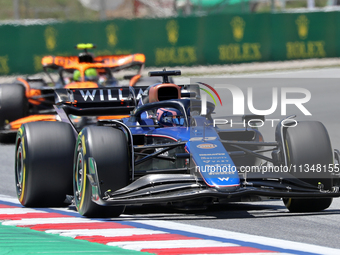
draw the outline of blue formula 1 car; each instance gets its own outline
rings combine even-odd
[[[253,123],[243,128],[219,127],[212,117],[215,106],[211,101],[202,106],[198,85],[177,85],[168,82],[168,75],[179,75],[180,71],[151,72],[150,76],[163,76],[163,82],[147,87],[126,87],[83,89],[56,89],[55,108],[61,122],[41,122],[23,124],[17,133],[16,144],[15,177],[18,198],[22,205],[29,207],[63,206],[67,194],[75,205],[80,214],[89,217],[110,217],[119,216],[128,205],[156,204],[166,204],[178,207],[202,206],[233,201],[257,201],[264,198],[281,198],[288,209],[293,212],[320,211],[329,207],[334,197],[339,197],[339,151],[333,151],[328,134],[322,123],[315,121],[295,121],[290,123],[288,118],[276,125],[275,142],[265,142],[262,135]],[[78,131],[69,118],[73,116],[96,116],[96,123]],[[249,124],[251,119],[264,120],[263,116],[244,115],[243,120]],[[130,116],[119,119],[97,118],[105,115],[110,116],[115,115]],[[201,114],[203,106],[205,114]]]

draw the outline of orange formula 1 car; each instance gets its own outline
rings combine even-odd
[[[124,76],[125,79],[130,79],[128,85],[133,86],[138,83],[139,86],[150,85],[159,81],[157,80],[150,80],[155,77],[141,77],[141,72],[144,66],[145,58],[144,54],[116,55],[95,56],[87,51],[96,47],[92,44],[79,44],[75,47],[83,51],[77,56],[46,56],[42,58],[42,63],[44,70],[48,77],[48,82],[41,78],[17,78],[12,84],[0,84],[0,142],[11,142],[15,137],[18,128],[24,123],[36,121],[58,121],[53,107],[54,101],[54,90],[60,88],[93,88],[113,86],[122,86],[112,74],[123,69],[133,71],[137,71],[137,74]],[[74,117],[74,121],[79,123],[82,127],[82,119]]]

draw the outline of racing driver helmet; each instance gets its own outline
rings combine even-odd
[[[81,74],[79,70],[75,70],[73,73],[73,80],[76,81],[80,81],[81,77]]]
[[[183,126],[184,124],[184,118],[180,111],[176,109],[172,108],[161,108],[157,110],[157,117],[158,123],[162,125],[163,126],[168,127]]]
[[[89,69],[85,70],[85,81],[90,81],[97,82],[99,78],[97,70],[94,68],[87,68]]]

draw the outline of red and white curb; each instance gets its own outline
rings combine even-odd
[[[336,255],[340,254],[340,250],[314,245],[300,243],[228,231],[189,225],[169,221],[153,220],[125,220],[124,218],[106,219],[90,219],[82,217],[76,212],[65,209],[39,209],[23,208],[15,198],[0,195],[0,220],[3,225],[8,225],[29,228],[38,231],[43,231],[47,233],[56,234],[82,240],[120,247],[124,249],[153,253],[162,255],[171,254],[236,254],[240,255],[245,254],[264,254],[268,255],[277,254],[301,254],[305,255],[322,254],[332,254]]]

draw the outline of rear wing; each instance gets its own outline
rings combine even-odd
[[[78,56],[70,56],[66,57],[62,56],[44,56],[41,61],[41,65],[42,64],[44,68],[48,68],[57,69],[60,67],[75,65],[79,63],[78,60]]]
[[[108,88],[82,89],[55,89],[55,103],[57,107],[63,108],[66,113],[76,115],[82,116],[86,115],[90,116],[113,115],[129,115],[132,110],[133,110],[137,104],[134,90],[130,87],[112,87]]]
[[[94,58],[94,62],[97,63],[102,63],[106,66],[115,71],[116,71],[134,66],[140,66],[144,65],[145,61],[145,56],[144,54],[136,53],[138,54],[122,55],[116,55],[98,56]]]
[[[48,68],[57,69],[61,67],[64,68],[72,68],[83,63],[92,64],[96,67],[100,67],[113,69],[114,71],[135,66],[143,66],[145,62],[145,54],[136,53],[138,54],[120,55],[113,55],[99,56],[92,58],[88,61],[82,60],[81,56],[46,56],[42,58],[41,62],[44,68]]]
[[[136,86],[134,87],[129,86],[125,87],[113,87],[105,88],[83,89],[55,89],[55,103],[58,107],[62,107],[68,114],[97,116],[102,115],[129,115],[132,110],[137,106],[143,95],[150,86]],[[198,84],[188,84],[186,85],[179,85],[181,88],[181,98],[200,99],[200,92]]]

